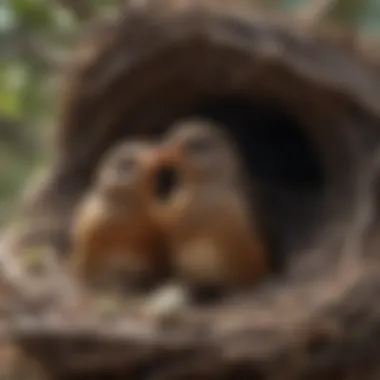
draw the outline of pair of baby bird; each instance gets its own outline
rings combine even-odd
[[[244,174],[237,150],[230,140],[214,122],[199,118],[192,118],[175,123],[164,136],[161,142],[127,141],[112,149],[101,163],[94,185],[78,209],[73,222],[73,264],[78,275],[84,279],[99,279],[101,272],[109,276],[107,269],[114,269],[128,286],[141,286],[154,283],[169,276],[194,289],[208,289],[229,290],[250,286],[267,273],[268,269],[266,253],[259,232],[250,217],[248,204],[242,183]]]

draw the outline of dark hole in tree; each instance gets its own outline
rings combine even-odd
[[[317,220],[320,203],[323,199],[324,179],[324,171],[316,149],[304,128],[283,110],[276,105],[265,103],[256,103],[246,99],[238,98],[225,98],[201,105],[191,113],[201,115],[214,119],[227,127],[229,132],[234,138],[240,149],[243,158],[252,178],[257,179],[261,191],[260,205],[265,213],[265,228],[270,247],[272,263],[275,270],[281,270],[285,262],[288,250],[296,244],[302,244],[302,238],[312,234],[314,224]]]
[[[255,176],[267,183],[280,183],[285,184],[289,187],[307,187],[311,189],[320,188],[323,182],[323,172],[317,155],[307,136],[297,122],[279,108],[271,105],[254,103],[244,99],[233,98],[215,101],[200,108],[198,113],[211,118],[225,125],[231,126],[230,132],[232,132],[238,143],[251,170]]]

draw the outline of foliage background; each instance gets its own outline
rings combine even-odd
[[[65,1],[43,0],[0,0],[0,226],[9,217],[26,182],[33,171],[44,163],[47,151],[50,128],[56,108],[57,91],[59,87],[59,69],[70,56],[70,49],[78,38],[85,23],[112,9],[117,2],[113,0],[75,0]]]
[[[59,69],[70,56],[70,50],[82,31],[86,23],[117,9],[121,2],[116,0],[0,0],[0,226],[11,214],[19,195],[31,173],[44,163],[47,151],[50,128],[56,109],[57,92],[59,81]],[[263,0],[259,1],[251,0],[253,3],[276,8],[285,12],[302,12],[319,21],[329,21],[346,27],[358,34],[377,38],[380,27],[380,0]]]

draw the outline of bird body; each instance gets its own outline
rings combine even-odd
[[[242,169],[236,149],[223,133],[211,122],[201,119],[192,119],[177,123],[171,128],[164,139],[160,162],[158,158],[156,165],[177,168],[179,180],[175,190],[171,192],[170,196],[156,205],[155,214],[165,233],[170,244],[171,260],[176,275],[191,285],[229,289],[249,286],[262,277],[268,270],[264,246],[258,230],[249,213],[248,201],[242,183]]]
[[[254,282],[256,278],[261,276],[265,271],[264,248],[249,223],[250,219],[247,210],[247,206],[242,195],[237,194],[234,189],[209,186],[205,188],[196,187],[185,189],[189,194],[187,198],[179,199],[178,209],[169,224],[169,240],[171,244],[171,251],[175,253],[172,260],[179,276],[184,278],[188,281],[212,286],[229,288],[244,286]]]
[[[103,276],[110,277],[117,274],[128,284],[144,282],[162,275],[166,266],[163,254],[163,248],[162,235],[150,217],[147,207],[147,197],[149,197],[149,181],[146,175],[145,165],[149,158],[151,147],[148,143],[127,142],[122,144],[109,153],[101,165],[94,185],[86,195],[78,208],[74,218],[72,231],[73,245],[73,263],[75,271],[83,278],[100,278],[103,282]]]

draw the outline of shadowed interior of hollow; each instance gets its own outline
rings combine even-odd
[[[315,148],[296,121],[291,119],[285,112],[268,104],[255,104],[246,99],[232,98],[227,98],[204,105],[196,112],[204,116],[210,117],[217,121],[228,126],[241,150],[250,169],[259,179],[267,183],[283,184],[292,188],[302,188],[312,190],[319,188],[323,185],[323,170]]]

